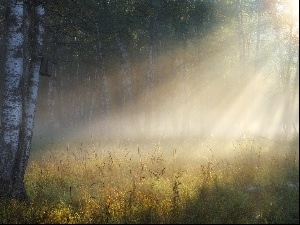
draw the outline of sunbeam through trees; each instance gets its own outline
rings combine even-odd
[[[230,223],[299,223],[299,2],[294,0],[86,0],[45,1],[41,0],[0,0],[0,104],[1,116],[0,139],[0,222],[5,223]]]

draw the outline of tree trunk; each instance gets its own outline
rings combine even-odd
[[[19,142],[22,109],[21,94],[21,81],[23,74],[23,49],[24,37],[22,29],[24,18],[24,5],[23,1],[8,0],[8,10],[7,19],[8,27],[6,43],[6,52],[5,71],[3,97],[0,145],[0,197],[7,197],[11,195],[13,189],[15,177],[14,169],[15,165]]]
[[[117,28],[117,25],[114,18],[111,14],[108,6],[106,0],[103,0],[102,3],[103,3],[104,11],[106,12],[106,16],[110,19],[115,30],[117,32],[115,37],[120,55],[121,67],[122,90],[122,99],[121,103],[122,117],[120,118],[121,124],[121,129],[123,129],[128,128],[128,124],[132,127],[133,120],[132,115],[133,117],[133,110],[132,106],[133,98],[132,83],[131,76],[131,72],[129,68],[129,65],[127,52],[124,44],[122,40],[121,41],[120,33]],[[129,107],[129,116],[126,112],[126,108]],[[127,114],[129,117],[129,121],[125,121],[125,118],[127,118]]]
[[[121,66],[122,86],[123,91],[122,102],[122,107],[124,111],[126,107],[126,106],[131,103],[132,99],[133,99],[132,88],[131,75],[129,69],[128,58],[126,50],[124,45],[119,38],[120,37],[116,37],[117,43],[118,45],[121,58]]]
[[[185,34],[183,34],[183,41],[184,43],[183,50],[181,74],[182,85],[183,101],[182,127],[181,132],[182,135],[188,135],[189,130],[189,126],[190,118],[189,120],[190,114],[190,95],[189,91],[190,89],[188,80],[187,67],[187,50],[188,44],[187,39]]]
[[[50,65],[53,66],[53,77],[52,75],[49,79],[48,86],[48,94],[47,98],[48,110],[48,130],[52,133],[56,127],[56,124],[54,118],[55,97],[56,91],[56,87],[57,71],[58,67],[57,52],[57,48],[56,44],[55,44],[52,49],[53,52],[52,57],[55,63],[55,65]]]
[[[54,68],[54,76],[52,76],[49,78],[48,87],[48,102],[47,100],[48,108],[48,127],[49,131],[53,131],[55,127],[54,114],[54,107],[55,103],[54,98],[56,90],[56,85],[55,81],[56,77],[56,68]]]
[[[243,2],[242,0],[238,0],[236,1],[237,13],[238,29],[239,47],[240,56],[239,61],[239,71],[240,75],[239,80],[240,87],[239,91],[242,92],[246,89],[247,85],[248,77],[247,78],[246,57],[246,37],[244,29],[245,24],[244,26],[243,7]],[[248,131],[248,110],[246,110],[246,113],[244,113],[241,120],[240,119],[240,123],[242,127],[242,131],[244,134],[249,132]],[[241,107],[244,109],[246,109],[249,107],[247,101],[244,101]]]
[[[261,0],[256,0],[257,14],[257,29],[256,34],[257,32],[256,43],[256,51],[255,64],[254,66],[255,72],[258,72],[259,67],[260,53],[260,44],[261,24]]]
[[[149,37],[149,46],[148,67],[146,79],[146,102],[147,106],[145,108],[146,112],[145,113],[145,124],[146,130],[150,131],[150,135],[152,134],[153,126],[153,98],[152,93],[153,89],[154,71],[154,42],[155,36],[154,31],[156,19],[156,2],[151,1],[151,5],[153,13],[150,19],[149,30],[148,29]]]
[[[44,9],[42,5],[35,6],[34,13],[34,22],[33,26],[34,32],[34,37],[31,43],[31,59],[29,67],[29,74],[26,78],[26,87],[24,92],[21,92],[21,79],[23,75],[23,35],[20,30],[23,20],[23,2],[18,0],[15,4],[11,3],[9,8],[11,9],[9,22],[14,22],[9,27],[15,29],[9,30],[8,37],[6,68],[5,89],[2,116],[2,121],[3,131],[1,135],[1,180],[0,184],[1,195],[23,200],[28,200],[24,183],[24,177],[30,153],[36,107],[39,78],[41,55],[42,51],[44,27]],[[24,98],[23,105],[21,102],[22,97]],[[23,106],[23,114],[20,112]],[[12,38],[17,41],[13,43]]]
[[[243,17],[242,2],[241,0],[237,0],[236,3],[237,9],[237,13],[238,29],[239,33],[238,34],[239,42],[240,60],[241,63],[243,67],[242,70],[244,69],[245,57],[245,38],[244,31],[243,26],[244,28]],[[242,78],[243,80],[243,77]]]
[[[291,92],[290,81],[291,75],[290,71],[292,59],[293,58],[292,45],[293,39],[292,35],[293,27],[293,20],[291,15],[291,17],[289,27],[289,42],[288,49],[287,53],[288,59],[286,67],[285,77],[284,82],[284,89],[285,97],[284,95],[285,103],[285,112],[283,116],[283,127],[286,138],[287,137],[291,131],[292,126],[291,115],[291,105],[290,98]]]
[[[24,107],[23,105],[25,114],[23,116],[21,134],[19,140],[20,144],[19,145],[17,157],[16,159],[14,184],[12,192],[12,197],[19,199],[27,199],[28,197],[26,193],[24,182],[24,178],[25,172],[30,154],[32,137],[33,135],[34,121],[36,109],[37,98],[39,82],[40,69],[42,49],[43,44],[44,24],[44,15],[45,13],[43,5],[36,5],[34,11],[34,39],[32,43],[32,48],[31,59],[29,68],[30,74],[29,72],[27,92],[23,94],[25,95],[26,101]]]
[[[102,126],[102,131],[104,132],[104,136],[110,138],[110,126],[109,113],[111,102],[110,91],[106,75],[106,73],[103,54],[103,47],[101,41],[98,41],[98,43],[97,48],[96,46],[97,52],[96,63],[97,65],[95,73],[95,78],[98,82],[96,88],[97,93],[99,96],[100,100],[100,104],[99,109]],[[100,35],[99,30],[97,25],[97,30],[99,37]],[[97,98],[95,95],[95,99],[97,99],[98,95]]]
[[[299,130],[297,130],[295,123],[295,119],[298,118],[299,118],[299,81],[299,48],[298,51],[296,66],[296,69],[293,86],[292,94],[291,99],[292,97],[291,104],[292,102],[290,111],[295,113],[292,115],[293,125],[292,123],[293,129],[294,138],[297,138],[299,135]]]

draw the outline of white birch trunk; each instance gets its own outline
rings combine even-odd
[[[6,52],[4,84],[1,127],[0,146],[0,196],[8,196],[11,194],[14,178],[14,170],[19,143],[19,138],[21,118],[21,81],[23,74],[23,47],[24,37],[22,29],[24,18],[24,5],[23,1],[8,0],[8,4],[9,10],[7,19],[8,27],[6,43]]]
[[[45,11],[43,5],[39,5],[35,7],[34,14],[35,19],[34,28],[34,40],[32,46],[31,61],[30,61],[28,82],[27,91],[25,94],[26,100],[26,104],[23,106],[25,114],[23,115],[22,128],[20,138],[20,142],[18,152],[16,159],[15,169],[14,174],[15,174],[13,188],[12,193],[12,197],[20,199],[28,199],[25,188],[24,183],[24,178],[25,172],[30,154],[32,137],[33,135],[34,121],[36,109],[37,98],[39,82],[40,70],[41,58],[43,42],[44,26],[44,17]]]

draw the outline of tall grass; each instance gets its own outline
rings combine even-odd
[[[156,141],[135,140],[108,142],[91,140],[83,142],[75,142],[51,143],[43,146],[36,143],[33,152],[26,174],[26,187],[31,200],[29,204],[19,202],[12,200],[1,200],[0,211],[0,223],[7,223],[299,223],[299,142],[264,142],[256,140],[214,141],[187,140],[175,141],[164,140]]]

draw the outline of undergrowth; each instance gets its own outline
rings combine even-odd
[[[14,200],[1,200],[0,211],[0,223],[299,223],[299,159],[298,142],[276,143],[265,143],[252,140],[237,140],[229,142],[188,141],[184,140],[173,145],[167,144],[167,141],[151,142],[137,145],[138,141],[117,141],[113,146],[92,140],[87,142],[51,144],[35,150],[27,169],[25,178],[27,191],[31,199],[30,203],[21,203]]]

